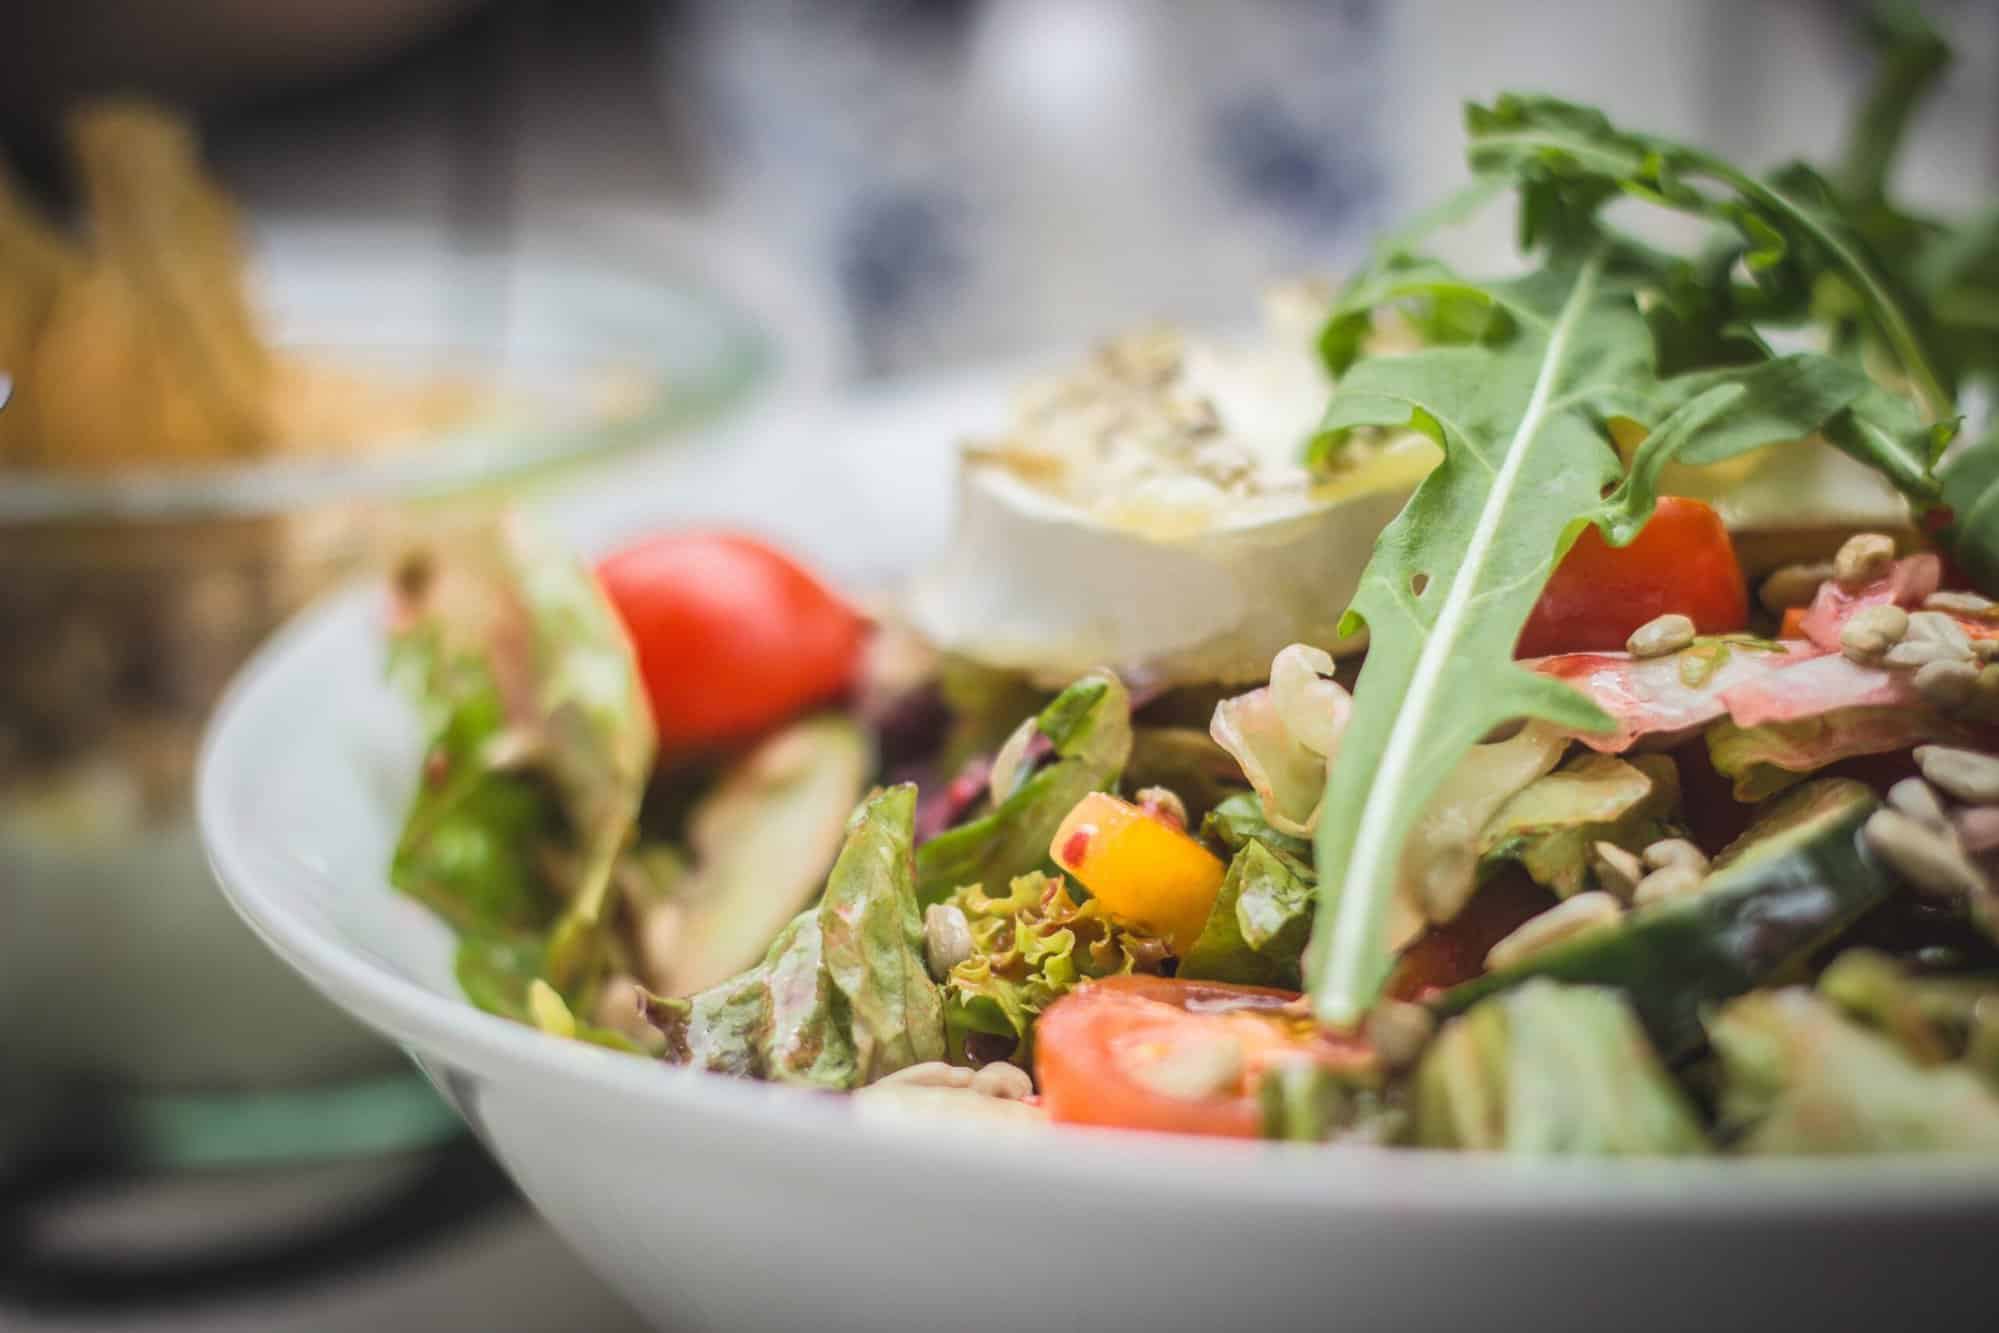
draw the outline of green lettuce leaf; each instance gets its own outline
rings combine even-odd
[[[1709,1024],[1709,1035],[1720,1062],[1722,1122],[1737,1135],[1736,1151],[1753,1155],[1810,1155],[1901,1152],[1999,1152],[1999,1098],[1970,1070],[1955,1066],[1925,1068],[1913,1062],[1890,1041],[1842,1019],[1836,1009],[1808,991],[1753,992],[1730,1003]]]
[[[454,976],[467,999],[482,1010],[525,1023],[533,1023],[528,1008],[528,988],[540,974],[544,958],[544,941],[536,935],[503,935],[474,933],[461,936],[454,958]]]
[[[1501,807],[1479,836],[1479,855],[1486,868],[1504,861],[1517,861],[1535,881],[1565,899],[1589,887],[1588,856],[1594,843],[1604,840],[1632,850],[1668,835],[1665,820],[1677,809],[1679,793],[1677,768],[1665,755],[1636,755],[1626,759],[1587,751],[1530,784]]]
[[[1957,450],[1940,469],[1942,496],[1952,515],[1947,537],[1954,559],[1976,586],[1989,595],[1999,593],[1999,428]],[[1999,309],[1999,297],[1992,308]]]
[[[762,964],[687,998],[648,998],[647,1015],[666,1037],[665,1059],[715,1072],[846,1091],[910,1065],[942,1058],[945,1051],[942,993],[924,969],[922,922],[915,895],[913,843],[915,788],[905,785],[876,792],[857,808],[819,904],[794,918],[773,942]]]
[[[448,654],[433,626],[420,626],[398,638],[390,647],[391,676],[420,709],[428,736],[424,766],[391,862],[390,880],[399,890],[419,900],[461,932],[491,933],[544,928],[560,901],[541,873],[544,849],[559,846],[566,829],[553,789],[537,775],[490,762],[507,725],[497,686],[483,658],[471,653]]]
[[[1712,725],[1704,736],[1714,770],[1732,781],[1735,799],[1745,802],[1759,801],[1787,789],[1818,769],[1847,758],[1898,751],[1925,743],[1961,743],[1968,738],[1963,726],[1924,708],[1856,707],[1793,720],[1743,727],[1726,718]]]
[[[1076,901],[1062,877],[1035,872],[1015,878],[1004,895],[990,895],[974,884],[958,891],[950,900],[965,913],[974,941],[973,955],[955,967],[944,984],[945,1020],[952,1050],[962,1052],[967,1035],[976,1033],[1014,1041],[1013,1060],[1024,1062],[1031,1054],[1032,1023],[1047,1006],[1084,980],[1131,973],[1159,971],[1168,954],[1164,943],[1139,927],[1110,915],[1096,899]]]
[[[1482,1002],[1444,1026],[1420,1062],[1414,1080],[1414,1137],[1424,1147],[1506,1152],[1526,1156],[1672,1156],[1704,1153],[1708,1145],[1689,1101],[1661,1065],[1622,994],[1606,988],[1564,986],[1538,980]]]
[[[654,731],[629,639],[590,569],[533,524],[516,516],[457,536],[408,564],[399,582],[390,672],[416,700],[429,734],[423,775],[391,869],[392,880],[464,929],[494,932],[546,927],[552,905],[566,903],[549,939],[544,974],[569,999],[595,979],[609,946],[599,923],[615,868],[632,834],[654,754]]]
[[[1107,671],[1087,675],[1065,689],[1035,717],[1035,726],[1052,747],[1053,759],[1025,776],[990,813],[931,838],[917,852],[918,898],[926,906],[941,901],[965,885],[1000,885],[1049,864],[1048,846],[1062,820],[1084,795],[1113,786],[1131,754],[1130,698],[1121,682]]]
[[[1218,803],[1202,821],[1199,832],[1202,838],[1219,844],[1233,854],[1240,851],[1247,842],[1256,841],[1286,860],[1297,874],[1311,875],[1311,843],[1306,839],[1280,832],[1271,826],[1263,812],[1260,800],[1252,792],[1240,792]]]
[[[1260,841],[1247,840],[1232,861],[1204,928],[1181,961],[1178,976],[1297,990],[1302,985],[1301,958],[1310,935],[1315,887],[1310,877]]]

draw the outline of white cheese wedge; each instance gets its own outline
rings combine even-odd
[[[1194,342],[1164,331],[1110,343],[1085,367],[1028,395],[1007,438],[968,447],[959,469],[957,525],[947,550],[914,585],[908,607],[912,624],[941,648],[996,668],[1020,671],[1053,684],[1100,665],[1143,669],[1170,684],[1260,681],[1277,650],[1298,641],[1339,653],[1359,651],[1364,640],[1335,632],[1378,535],[1440,455],[1428,441],[1415,437],[1355,446],[1349,468],[1316,485],[1298,463],[1323,410],[1331,387],[1314,355],[1312,332],[1324,310],[1323,296],[1294,290],[1274,299],[1267,339],[1245,345]]]
[[[1907,502],[1880,471],[1861,463],[1820,440],[1769,446],[1725,463],[1701,467],[1670,467],[1662,482],[1661,491],[1701,499],[1715,507],[1732,533],[1776,533],[1819,528],[1899,528],[1910,522]]]

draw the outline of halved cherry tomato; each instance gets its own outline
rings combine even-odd
[[[612,554],[599,565],[598,576],[631,635],[663,750],[686,749],[743,740],[850,689],[862,659],[867,621],[790,557],[751,537],[729,533],[689,532],[650,538]]]
[[[1035,1029],[1035,1068],[1044,1107],[1057,1122],[1213,1136],[1256,1137],[1261,1120],[1256,1088],[1263,1073],[1286,1062],[1315,1062],[1340,1071],[1364,1068],[1374,1060],[1364,1041],[1324,1034],[1301,1009],[1296,993],[1265,988],[1134,975],[1109,978],[1080,987],[1044,1012]],[[1145,1069],[1181,1045],[1232,1039],[1241,1049],[1241,1076],[1229,1086],[1208,1095],[1176,1096],[1146,1081]]]
[[[1586,528],[1556,570],[1524,628],[1516,650],[1519,657],[1538,657],[1564,652],[1621,650],[1632,632],[1661,614],[1678,613],[1691,617],[1699,634],[1738,632],[1748,623],[1747,587],[1726,528],[1715,510],[1696,500],[1668,496],[1659,501],[1650,520],[1630,545],[1612,548],[1594,527]]]

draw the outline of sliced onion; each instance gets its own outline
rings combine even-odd
[[[1334,667],[1330,654],[1309,645],[1293,644],[1280,651],[1272,662],[1270,686],[1219,702],[1211,721],[1210,736],[1234,758],[1260,799],[1267,821],[1280,832],[1309,837],[1316,827],[1328,766],[1351,714],[1352,699],[1346,690],[1327,677]]]

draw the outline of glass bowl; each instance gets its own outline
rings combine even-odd
[[[491,404],[447,429],[395,441],[339,440],[337,452],[226,468],[128,471],[105,477],[0,471],[0,851],[0,1063],[39,1077],[183,1099],[310,1086],[379,1071],[392,1055],[279,967],[230,913],[211,883],[189,815],[190,783],[198,733],[227,679],[269,633],[323,590],[391,556],[411,530],[464,520],[701,423],[744,399],[773,363],[771,345],[747,317],[657,253],[577,237],[521,237],[504,253],[449,254],[413,231],[350,226],[279,229],[261,237],[254,268],[273,341],[369,377],[460,377],[490,388]]]

